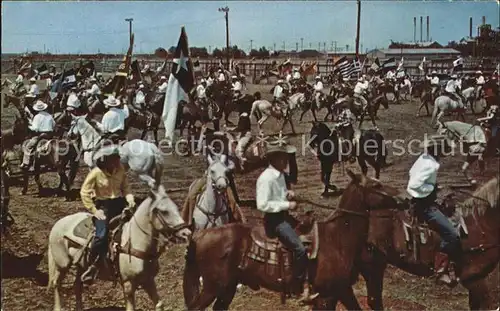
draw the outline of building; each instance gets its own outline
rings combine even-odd
[[[379,57],[379,60],[389,59],[390,57],[398,58],[404,57],[405,60],[417,60],[421,61],[424,57],[428,60],[447,58],[457,58],[460,54],[460,52],[454,49],[450,48],[415,48],[409,49],[403,48],[401,49],[376,49],[368,52],[366,57],[373,58]]]

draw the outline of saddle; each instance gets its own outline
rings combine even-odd
[[[287,292],[288,285],[292,282],[293,258],[293,253],[282,245],[278,238],[269,234],[263,225],[252,227],[250,234],[250,244],[246,249],[245,253],[240,263],[239,268],[244,270],[250,267],[260,269],[263,267],[266,274],[278,281],[282,288],[282,292]],[[295,229],[306,249],[309,260],[313,260],[317,258],[319,247],[318,224],[314,221],[300,229],[300,224]]]
[[[242,152],[249,161],[256,160],[261,160],[265,157],[266,151],[265,141],[257,139],[253,136],[250,141]]]

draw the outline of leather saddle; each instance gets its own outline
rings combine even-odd
[[[265,142],[258,139],[254,137],[253,136],[243,151],[243,153],[248,160],[251,161],[254,159],[256,160],[260,160],[264,158],[266,153],[266,149]]]

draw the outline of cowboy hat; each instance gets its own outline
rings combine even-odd
[[[318,75],[314,78],[317,79],[321,79],[321,77],[322,76]]]
[[[111,107],[115,107],[120,105],[121,104],[120,101],[113,96],[109,96],[108,98],[103,101],[106,106]]]
[[[433,75],[437,75],[437,73],[434,69],[431,73]]]
[[[478,70],[477,72],[476,70],[476,74],[482,74],[482,71]]]
[[[68,110],[71,110],[77,108],[79,108],[81,105],[81,103],[77,96],[75,94],[71,94],[68,98],[67,104],[67,108],[72,108]]]
[[[442,145],[445,141],[446,137],[444,135],[436,134],[435,135],[427,136],[424,137],[424,141],[420,143],[421,148],[429,148],[434,146],[438,146]]]
[[[33,106],[33,110],[38,111],[42,111],[46,109],[47,109],[48,105],[40,100],[38,100]]]
[[[31,77],[29,81],[32,82],[36,82],[36,80],[33,76],[32,79]]]
[[[291,154],[296,152],[296,147],[292,146],[294,145],[275,143],[269,143],[267,144],[266,155],[268,156],[279,153],[282,153]]]
[[[285,83],[283,82],[285,81],[281,79],[277,81],[277,84]]]
[[[92,82],[97,81],[95,77],[93,77],[93,76],[89,78],[89,81]]]
[[[34,93],[30,92],[29,92],[24,96],[30,98],[35,98],[36,96]]]
[[[200,82],[201,83],[206,83],[206,80],[205,79],[201,79]]]
[[[145,87],[143,83],[141,83],[138,85],[138,89],[141,89]]]
[[[456,74],[452,74],[450,77],[450,78],[455,79],[459,78],[458,77]]]
[[[161,75],[160,80],[167,80],[166,76],[162,76]]]
[[[94,153],[93,158],[94,161],[102,160],[106,157],[117,155],[119,156],[119,150],[117,146],[113,144],[111,145],[104,146]]]

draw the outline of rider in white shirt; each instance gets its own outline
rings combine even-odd
[[[485,80],[483,75],[481,71],[476,71],[476,90],[475,95],[476,93],[476,99],[479,99],[481,94],[482,89],[485,83]]]
[[[386,79],[391,80],[389,81],[394,81],[396,77],[396,75],[394,71],[393,70],[389,70],[386,75]]]
[[[321,106],[321,98],[323,95],[323,84],[321,80],[321,76],[317,75],[315,78],[316,81],[314,85],[315,100],[318,110]]]
[[[232,80],[234,81],[232,85],[233,95],[233,99],[236,101],[240,99],[243,96],[242,91],[242,84],[237,76],[232,76]]]
[[[426,79],[430,81],[431,89],[431,95],[434,99],[437,93],[440,88],[440,80],[438,76],[436,71],[433,71],[432,70],[430,78],[429,76],[426,76]]]
[[[206,102],[206,86],[207,84],[205,79],[201,79],[200,83],[196,88],[196,97],[199,104],[203,106]]]
[[[145,110],[146,106],[146,97],[144,92],[144,88],[145,88],[144,84],[140,83],[137,90],[135,100],[135,108],[136,108],[142,111],[143,110]]]
[[[285,81],[290,84],[292,81],[292,75],[289,71],[286,76]]]
[[[158,88],[157,93],[161,94],[165,94],[167,89],[167,87],[168,85],[166,76],[161,76],[160,79],[160,86]]]
[[[226,81],[226,78],[222,69],[219,69],[218,72],[218,82],[222,83]]]
[[[29,91],[28,92],[36,97],[37,96],[38,96],[40,92],[39,93],[39,88],[37,84],[36,85],[36,80],[33,76],[29,81],[30,83]]]
[[[280,106],[284,106],[286,107],[288,105],[284,87],[285,83],[286,85],[285,81],[281,80],[278,80],[276,86],[275,85],[273,94],[275,102]]]
[[[107,134],[116,134],[120,139],[124,139],[126,135],[125,128],[125,120],[129,115],[129,110],[127,105],[122,105],[121,101],[110,95],[104,102],[105,106],[110,108],[104,115],[101,122],[103,131]]]
[[[301,75],[298,69],[299,68],[295,68],[294,67],[293,72],[292,78],[295,80],[297,80],[301,79]]]
[[[55,122],[53,118],[49,113],[45,111],[49,105],[39,100],[32,106],[34,111],[38,112],[33,118],[30,123],[29,128],[33,133],[34,131],[34,136],[27,140],[24,145],[23,152],[24,153],[23,160],[21,166],[22,169],[26,169],[31,165],[32,155],[35,148],[42,137],[42,134],[50,135],[53,131],[55,126]]]
[[[206,78],[205,82],[206,81],[207,86],[209,86],[213,85],[214,81],[214,77],[213,79],[212,75],[210,75]]]
[[[100,94],[100,89],[97,83],[97,81],[95,77],[90,77],[89,81],[92,85],[90,89],[86,90],[87,94],[88,94],[91,96],[96,96]]]
[[[447,83],[447,84],[445,88],[445,95],[447,95],[453,100],[458,101],[461,105],[462,101],[462,100],[459,94],[460,89],[460,85],[457,81],[458,77],[455,73],[449,77],[451,78]]]
[[[368,104],[366,97],[365,97],[369,86],[369,82],[365,80],[367,79],[363,76],[358,79],[358,81],[355,86],[354,91],[354,98],[356,98],[360,100],[364,109]]]

